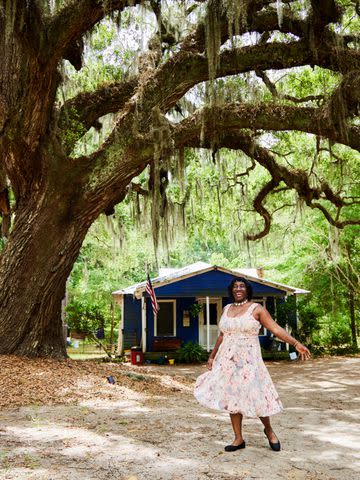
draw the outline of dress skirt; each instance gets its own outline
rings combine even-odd
[[[225,312],[221,319],[220,324],[223,334],[223,339],[213,363],[212,370],[208,371],[197,378],[194,390],[194,394],[199,403],[206,407],[230,413],[240,413],[246,417],[254,418],[273,415],[282,411],[283,407],[268,371],[262,359],[258,333],[260,326],[259,322],[252,317],[251,312],[247,312],[248,319],[244,316],[234,318],[227,317]]]

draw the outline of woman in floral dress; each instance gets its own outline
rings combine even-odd
[[[258,335],[262,325],[280,339],[294,346],[303,361],[311,357],[308,349],[283,329],[273,320],[268,311],[259,304],[251,302],[252,296],[252,288],[249,282],[243,278],[234,278],[229,287],[229,294],[235,302],[225,307],[220,321],[220,334],[207,362],[207,367],[209,371],[199,376],[195,384],[194,394],[199,403],[207,407],[227,412],[230,416],[235,438],[232,444],[225,447],[225,451],[234,451],[245,447],[245,442],[242,435],[242,420],[244,416],[252,418],[259,417],[264,426],[264,432],[268,439],[270,447],[275,451],[279,451],[281,447],[279,441],[271,427],[269,416],[283,411],[283,407],[267,369],[262,359]]]

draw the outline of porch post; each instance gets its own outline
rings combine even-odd
[[[123,339],[124,319],[124,295],[122,295],[121,298],[120,309],[121,317],[119,323],[119,333],[118,338],[117,353],[118,355],[122,355],[123,351]]]
[[[210,307],[209,298],[210,297],[206,296],[206,336],[207,348],[207,352],[211,351],[210,350]]]
[[[288,322],[286,322],[286,324],[285,328],[286,332],[290,334]],[[286,343],[286,350],[289,351],[289,343]],[[286,293],[285,297],[285,301],[287,301],[288,294]]]
[[[146,306],[146,297],[142,296],[141,299],[141,310],[142,330],[142,351],[145,352],[146,352]]]
[[[298,306],[297,295],[296,293],[294,294],[295,298],[295,311],[296,315],[295,328],[295,334],[298,334],[299,324],[299,317]]]

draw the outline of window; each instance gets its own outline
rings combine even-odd
[[[155,320],[155,327],[154,332],[155,336],[175,336],[175,324],[176,326],[175,317],[175,300],[158,300],[160,308]]]
[[[218,319],[217,304],[215,303],[210,303],[209,307],[210,313],[209,325],[217,325],[218,323]],[[206,306],[205,304],[204,309],[205,318],[204,322],[205,324],[207,323]]]

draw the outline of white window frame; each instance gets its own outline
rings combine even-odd
[[[172,336],[176,337],[176,299],[158,299],[158,304],[165,303],[173,303],[173,334]],[[157,315],[155,315],[154,320],[154,335],[155,337],[158,336],[157,333]],[[160,308],[162,307],[159,304]]]
[[[222,297],[209,297],[209,304],[214,303],[212,304],[217,304],[217,324],[218,332],[220,333],[219,325],[221,316],[223,310],[222,303]],[[206,297],[197,297],[195,301],[199,304],[203,304],[205,309],[206,307]],[[205,321],[205,317],[203,313],[203,321],[204,321],[203,325],[206,325]],[[199,333],[200,331],[200,321],[199,323]]]
[[[217,304],[217,332],[219,335],[220,331],[219,326],[222,310],[222,297],[209,297],[209,304],[214,303],[212,304]],[[202,328],[206,327],[205,318],[204,312],[200,312],[198,318],[198,337],[200,341],[201,333],[201,328]],[[206,297],[197,297],[195,301],[199,304],[203,304],[205,309],[206,307]],[[203,323],[201,325],[200,320],[200,316],[201,314]],[[211,345],[210,343],[209,347],[212,348],[216,345],[215,344]]]
[[[223,309],[222,304],[222,297],[209,297],[209,304],[213,303],[214,305],[215,303],[217,304],[218,324],[219,326],[219,323],[221,315]],[[196,300],[197,303],[202,304],[206,307],[206,297],[197,297]]]

